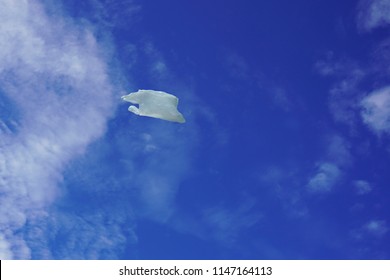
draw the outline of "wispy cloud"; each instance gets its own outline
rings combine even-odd
[[[229,248],[240,246],[242,239],[246,232],[250,231],[264,218],[264,214],[258,210],[256,200],[246,194],[240,194],[234,203],[234,207],[229,203],[223,200],[217,201],[214,205],[206,206],[191,213],[177,212],[170,222],[173,227],[179,232],[193,235],[201,239],[212,241]],[[244,248],[237,248],[240,250]]]
[[[350,128],[351,135],[355,135],[360,132],[359,127],[362,120],[376,132],[382,133],[388,130],[389,123],[388,116],[390,112],[389,105],[389,88],[388,79],[390,55],[389,52],[389,38],[374,44],[369,56],[372,58],[371,63],[367,64],[345,58],[335,59],[333,53],[329,52],[324,60],[318,61],[315,65],[316,70],[322,75],[336,79],[329,92],[329,109],[335,121],[344,124]]]
[[[306,217],[309,213],[302,196],[302,180],[300,172],[295,165],[289,166],[271,166],[263,170],[256,171],[256,178],[264,188],[266,188],[273,192],[280,202],[280,206],[285,212],[287,216],[298,218]]]
[[[370,31],[376,28],[384,26],[390,24],[390,1],[386,0],[361,0],[358,6],[357,24],[359,29],[363,31]]]
[[[361,101],[362,111],[361,113],[364,123],[370,127],[376,134],[390,133],[390,87],[386,87],[375,91],[371,93],[367,96]]]
[[[323,162],[319,164],[315,173],[309,180],[308,184],[307,185],[308,190],[314,192],[329,192],[337,181],[341,173],[341,172],[338,166],[334,164],[327,162]]]
[[[112,113],[114,106],[112,94],[114,90],[109,78],[104,56],[92,32],[81,24],[77,24],[69,18],[49,17],[40,2],[1,0],[0,16],[2,20],[0,31],[0,86],[2,95],[20,112],[14,122],[18,123],[17,132],[9,131],[0,135],[0,180],[1,188],[0,205],[0,222],[2,258],[31,258],[32,253],[20,230],[27,224],[39,220],[36,216],[45,215],[45,210],[61,193],[58,185],[62,180],[62,172],[69,160],[83,153],[88,144],[104,134],[107,120]]]
[[[351,231],[352,237],[356,240],[363,240],[369,238],[367,237],[374,238],[381,238],[386,235],[389,231],[389,228],[386,221],[381,219],[372,219],[362,225],[358,228]]]
[[[209,231],[217,241],[230,246],[234,245],[242,232],[249,229],[262,219],[263,215],[255,211],[254,212],[255,200],[248,198],[246,198],[245,202],[240,205],[234,210],[228,208],[221,205],[205,209],[203,218],[207,228],[209,228]]]
[[[354,186],[356,189],[357,194],[362,195],[370,193],[372,191],[372,187],[370,183],[364,180],[357,180],[355,181],[354,182]]]
[[[134,223],[124,215],[114,209],[108,209],[104,206],[92,213],[81,213],[79,209],[76,214],[71,211],[56,211],[53,208],[49,215],[46,215],[45,219],[42,217],[33,224],[29,223],[24,230],[26,232],[24,237],[32,251],[32,257],[38,259],[116,259],[123,255],[125,248],[130,248],[129,244],[136,242],[137,238],[134,232],[133,225]],[[104,212],[108,210],[113,210],[110,215]]]
[[[354,131],[359,118],[359,98],[362,94],[361,84],[367,76],[367,70],[365,70],[356,62],[346,58],[342,58],[336,59],[334,54],[332,52],[328,52],[323,60],[319,60],[315,65],[316,71],[323,76],[337,79],[337,82],[333,83],[329,93],[329,109],[334,120],[337,122],[345,125]]]
[[[345,167],[350,165],[353,160],[352,157],[350,150],[350,143],[344,138],[339,135],[335,134],[330,137],[327,144],[328,144],[326,155],[326,157],[329,161],[333,162],[339,166],[341,167]]]
[[[350,231],[350,235],[355,243],[355,247],[354,258],[361,258],[368,259],[366,258],[381,259],[389,259],[388,249],[383,245],[388,243],[384,240],[388,237],[389,227],[387,221],[383,220],[385,219],[372,218],[367,221],[356,228]]]
[[[336,184],[338,183],[342,176],[345,168],[347,168],[353,161],[348,143],[345,139],[338,135],[332,135],[327,142],[327,148],[322,160],[317,163],[315,172],[309,179],[307,185],[307,189],[312,192],[321,193],[325,193],[331,191]]]
[[[245,60],[245,59],[236,53],[232,52],[233,51],[224,50],[225,54],[225,60],[224,62],[226,66],[226,69],[228,73],[232,78],[242,80],[246,80],[251,79],[251,75],[248,63]]]
[[[143,46],[143,50],[145,54],[148,61],[148,75],[161,82],[165,82],[166,80],[171,79],[173,78],[170,70],[165,59],[158,49],[157,49],[153,43],[149,41]]]
[[[387,221],[374,219],[370,221],[363,226],[364,230],[365,230],[369,233],[375,236],[380,237],[387,233],[389,230],[389,229],[386,222]]]
[[[175,133],[168,129],[164,131],[160,127],[155,127],[150,133],[154,135],[145,145],[146,150],[143,154],[148,153],[144,162],[139,168],[135,167],[135,172],[133,184],[137,186],[138,190],[138,199],[141,203],[137,211],[138,215],[142,216],[161,223],[165,223],[171,216],[175,210],[175,197],[183,176],[188,171],[190,160],[190,154],[187,149],[191,144],[185,143],[187,139],[184,137],[174,137]]]
[[[95,17],[98,22],[110,27],[123,28],[121,29],[128,28],[134,22],[134,18],[138,15],[142,8],[133,0],[88,0],[84,2],[89,2],[89,5],[96,11],[93,16]],[[132,21],[129,21],[129,18],[132,18]]]

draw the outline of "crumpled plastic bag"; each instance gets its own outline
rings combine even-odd
[[[148,90],[139,90],[130,94],[120,97],[125,101],[129,102],[133,104],[138,104],[139,107],[132,105],[128,108],[129,111],[135,114],[142,116],[146,116],[160,119],[173,122],[184,123],[185,121],[183,115],[179,112],[177,108],[179,99],[175,96],[171,94],[162,91]]]

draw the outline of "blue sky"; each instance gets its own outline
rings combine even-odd
[[[0,0],[0,259],[390,259],[389,181],[390,149],[390,0],[334,1],[221,1],[138,0],[36,1]],[[185,125],[131,114],[120,97],[139,89],[163,90],[180,98],[179,109],[186,119]]]

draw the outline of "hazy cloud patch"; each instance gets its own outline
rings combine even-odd
[[[239,205],[237,209],[233,210],[223,206],[222,205],[208,208],[204,210],[204,220],[207,226],[214,237],[220,242],[224,243],[228,245],[233,245],[237,240],[240,236],[242,232],[249,229],[254,226],[257,222],[263,218],[263,214],[254,211],[255,204],[255,200],[250,198],[246,198],[244,202]]]
[[[361,115],[364,123],[371,129],[376,133],[380,135],[384,133],[389,134],[390,132],[390,87],[386,87],[375,91],[371,93],[361,100],[361,104],[362,108]]]
[[[389,229],[386,222],[387,221],[374,219],[370,221],[363,226],[364,230],[365,230],[369,233],[377,237],[381,237],[386,234],[389,230]]]
[[[362,195],[370,193],[372,191],[372,187],[370,183],[366,181],[362,180],[357,180],[353,182],[355,188],[358,195]]]
[[[385,26],[390,23],[390,0],[361,0],[358,6],[357,21],[357,25],[360,30],[365,31],[370,31],[376,28]]]
[[[323,162],[318,164],[316,171],[313,176],[309,180],[307,185],[307,189],[312,192],[320,193],[324,193],[328,192],[332,190],[334,185],[337,181],[341,173],[339,167],[334,164],[327,162]]]

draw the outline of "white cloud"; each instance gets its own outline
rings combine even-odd
[[[369,126],[372,130],[378,134],[386,133],[390,133],[390,87],[386,87],[375,91],[371,93],[362,100],[361,103],[362,108],[361,115],[365,124]]]
[[[361,0],[358,6],[357,24],[360,29],[364,31],[370,31],[376,28],[388,25],[390,22],[390,0]]]
[[[2,195],[0,199],[0,230],[3,234],[0,240],[0,253],[7,258],[30,258],[33,254],[20,232],[27,222],[32,223],[38,219],[32,216],[52,203],[61,193],[58,186],[62,179],[62,172],[69,160],[82,153],[87,145],[102,135],[105,131],[106,122],[113,110],[113,89],[110,83],[104,58],[92,33],[81,25],[77,26],[69,19],[48,16],[41,5],[36,1],[24,1],[0,0],[0,17],[2,21],[0,28],[0,92],[6,96],[20,113],[16,121],[18,125],[16,133],[1,134],[0,143],[0,184]]]
[[[366,194],[372,191],[372,187],[369,182],[362,180],[358,180],[354,182],[354,187],[356,188],[357,194],[362,195]]]
[[[341,172],[338,166],[329,162],[323,162],[319,164],[315,173],[309,180],[307,186],[308,190],[314,192],[323,193],[328,192],[333,189],[333,187],[339,178],[341,174]]]

